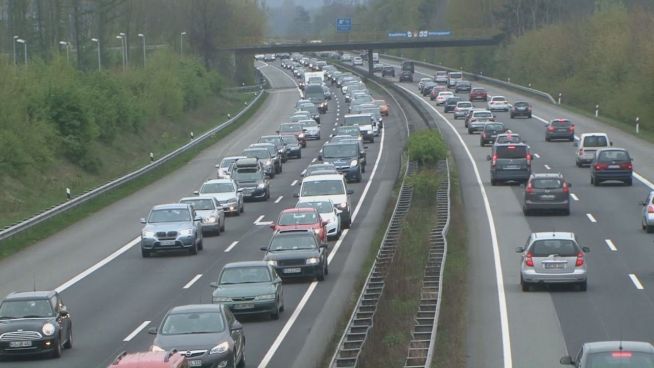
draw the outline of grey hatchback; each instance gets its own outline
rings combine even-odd
[[[494,185],[501,181],[517,181],[526,182],[529,178],[531,174],[531,163],[532,157],[528,146],[523,143],[494,143],[492,155],[487,156],[487,160],[491,161],[490,170],[491,184]]]
[[[526,185],[524,194],[523,213],[527,216],[535,211],[561,211],[566,215],[570,215],[570,189],[571,185],[566,181],[561,173],[538,173],[531,175]]]
[[[159,251],[186,250],[194,255],[203,248],[203,240],[201,223],[202,217],[198,216],[192,206],[192,205],[184,203],[168,204],[154,206],[151,210],[147,219],[142,218],[140,222],[146,225],[142,228],[141,239],[141,249],[143,257],[149,257],[151,253]]]
[[[520,284],[523,291],[530,291],[532,284],[540,284],[571,283],[577,285],[582,292],[587,290],[587,267],[584,253],[590,252],[589,248],[579,246],[575,234],[568,232],[541,232],[531,234],[528,238],[525,246],[516,248],[516,252],[521,254]]]

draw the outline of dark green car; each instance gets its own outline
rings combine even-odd
[[[212,302],[224,304],[236,315],[255,314],[269,314],[273,320],[279,319],[279,313],[284,310],[282,281],[273,267],[264,261],[231,262],[224,266],[216,282],[209,284],[214,288]]]

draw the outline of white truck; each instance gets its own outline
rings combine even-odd
[[[320,84],[324,83],[325,77],[325,72],[323,71],[318,71],[316,72],[305,72],[304,77],[304,84],[305,86],[311,84]]]

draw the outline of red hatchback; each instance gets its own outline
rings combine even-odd
[[[469,100],[472,101],[487,101],[488,97],[487,91],[483,88],[472,88],[469,94]]]
[[[322,220],[318,211],[314,208],[291,208],[281,212],[276,223],[271,224],[271,228],[276,231],[289,230],[309,230],[313,229],[322,243],[326,243],[326,231],[325,226],[328,222]]]

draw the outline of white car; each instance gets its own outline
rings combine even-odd
[[[347,188],[344,176],[339,174],[332,174],[330,175],[324,175],[308,176],[303,179],[298,196],[300,202],[311,201],[319,201],[330,200],[338,210],[342,211],[340,215],[341,228],[349,228],[351,224],[351,206],[350,195],[354,192]]]
[[[469,101],[459,101],[456,106],[454,110],[454,117],[455,121],[456,119],[465,118],[470,110],[474,107],[472,103]]]
[[[217,179],[229,179],[231,176],[231,169],[234,162],[241,158],[247,158],[244,156],[230,156],[222,159],[220,163],[216,165],[217,171]]]
[[[363,59],[360,57],[354,57],[352,60],[353,65],[356,66],[362,66],[363,64]]]
[[[440,91],[442,92],[438,92],[438,94],[436,98],[436,103],[437,105],[441,105],[445,103],[445,101],[449,98],[454,97],[454,96],[453,92],[447,91]]]
[[[243,212],[244,208],[243,193],[232,179],[215,179],[204,182],[199,192],[198,190],[193,193],[197,196],[213,196],[222,206],[225,213],[230,213],[238,216]]]
[[[331,200],[304,200],[298,202],[295,207],[298,208],[315,208],[319,213],[322,221],[328,221],[325,226],[327,233],[327,238],[331,240],[335,240],[339,238],[341,234],[340,217],[342,211],[336,208]]]
[[[511,107],[506,97],[502,96],[492,96],[488,102],[487,107],[488,111],[509,111]]]

